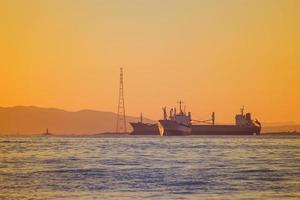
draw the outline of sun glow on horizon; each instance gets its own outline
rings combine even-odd
[[[35,0],[25,1],[12,0],[0,2],[0,43],[0,89],[1,93],[0,106],[31,105],[46,107],[54,107],[70,110],[92,109],[116,112],[118,96],[119,67],[123,67],[125,71],[125,101],[127,115],[138,116],[140,112],[153,119],[161,119],[161,106],[175,106],[178,99],[183,99],[195,118],[204,118],[213,111],[217,113],[218,122],[232,122],[235,115],[243,105],[258,118],[265,122],[300,121],[300,16],[300,1],[295,0],[277,1],[268,0],[264,1],[255,0],[201,1],[192,0],[186,1],[138,1],[76,1],[69,0],[39,1]]]

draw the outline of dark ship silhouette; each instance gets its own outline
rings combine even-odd
[[[143,123],[143,117],[141,112],[140,118],[140,122],[134,123],[135,122],[130,122],[131,125],[133,129],[133,132],[131,132],[131,135],[159,135],[159,128],[157,124],[145,123]]]
[[[256,119],[257,120],[252,120],[251,117],[251,113],[248,113],[244,114],[244,108],[241,108],[241,113],[236,115],[235,118],[235,125],[215,125],[215,113],[212,113],[212,124],[205,124],[193,125],[192,128],[192,135],[260,135],[261,130],[261,126],[260,122]]]

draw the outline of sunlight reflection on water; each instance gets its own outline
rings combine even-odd
[[[300,138],[289,136],[284,137],[268,136],[224,136],[154,137],[126,136],[128,137],[82,137],[78,138],[66,137],[0,137],[0,199],[134,199],[233,199],[275,199],[300,198]]]

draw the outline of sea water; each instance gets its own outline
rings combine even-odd
[[[102,137],[0,137],[0,199],[300,199],[300,137],[294,136],[198,136],[176,137],[142,136],[124,136],[120,137],[104,136]]]

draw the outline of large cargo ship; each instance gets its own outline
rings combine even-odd
[[[161,124],[151,124],[142,122],[142,116],[140,122],[136,123],[131,123],[134,130],[131,134],[134,135],[169,135],[169,130],[166,134],[164,127],[171,127],[172,129],[179,130],[174,132],[174,130],[172,135],[259,135],[261,131],[261,125],[259,121],[251,119],[251,114],[249,113],[244,114],[244,108],[242,108],[241,113],[236,115],[235,118],[236,123],[233,125],[215,125],[215,113],[213,113],[211,119],[202,121],[194,120],[192,122],[201,122],[202,124],[195,124],[191,124],[191,130],[190,134],[188,129],[183,126],[178,126],[178,124],[174,122],[174,120],[167,119],[168,117],[164,108],[164,120],[160,120]],[[176,112],[176,108],[170,111],[170,116],[175,116],[172,115],[172,111]],[[209,122],[211,124],[203,124]],[[188,117],[191,118],[189,113]]]
[[[159,120],[159,125],[160,135],[163,136],[179,136],[190,135],[192,130],[191,123],[191,116],[190,111],[187,115],[184,109],[184,112],[181,107],[182,101],[179,101],[179,112],[177,115],[176,111],[176,107],[173,111],[173,109],[170,110],[170,115],[169,117],[167,116],[166,107],[163,108],[164,115],[164,119],[163,120]],[[173,113],[174,110],[174,115]]]
[[[214,124],[215,119],[214,112],[212,115],[212,124],[208,125],[208,124],[204,125],[204,124],[195,125],[195,123],[192,127],[192,135],[260,135],[261,127],[261,123],[257,120],[252,120],[251,117],[251,113],[248,113],[244,114],[244,108],[241,108],[241,113],[236,115],[235,117],[235,121],[236,121],[235,125],[215,125],[215,122]]]
[[[132,130],[131,135],[160,135],[159,128],[157,124],[145,123],[143,123],[143,117],[141,112],[140,121],[138,122],[130,122],[131,127],[132,125],[133,131]]]

